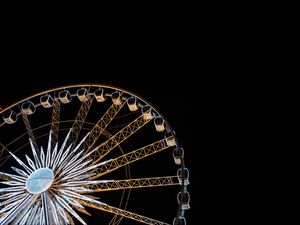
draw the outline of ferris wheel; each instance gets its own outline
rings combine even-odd
[[[107,224],[111,225],[130,224],[182,225],[186,224],[185,213],[190,207],[190,196],[187,188],[189,184],[189,171],[184,164],[184,150],[179,144],[174,131],[166,120],[157,109],[141,97],[133,93],[123,89],[107,85],[91,84],[81,84],[56,88],[44,91],[23,99],[5,108],[0,110],[1,121],[0,126],[0,225],[9,224],[38,224],[42,225],[63,224]]]

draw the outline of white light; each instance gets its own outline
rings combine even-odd
[[[13,201],[9,199],[0,202],[0,225],[5,224],[34,224],[51,224],[52,219],[58,224],[62,224],[61,221],[65,221],[65,224],[70,224],[66,215],[65,210],[67,211],[83,225],[87,224],[77,213],[73,208],[74,205],[80,208],[85,208],[77,201],[79,199],[87,204],[104,204],[84,194],[93,190],[85,187],[99,182],[90,179],[96,174],[92,172],[100,163],[93,165],[90,160],[86,160],[87,154],[85,155],[84,151],[74,154],[88,136],[88,133],[71,152],[72,144],[66,146],[68,140],[72,130],[69,130],[68,134],[58,150],[58,144],[52,147],[52,130],[49,134],[48,144],[46,154],[41,146],[38,152],[34,146],[31,139],[29,139],[31,147],[33,159],[26,155],[28,165],[11,152],[9,152],[13,157],[23,168],[11,167],[19,174],[16,175],[0,172],[0,174],[8,177],[11,179],[0,183],[10,186],[5,188],[0,188],[0,199],[12,198]],[[86,193],[79,193],[82,191]]]
[[[32,173],[31,174],[26,182],[26,188],[28,191],[29,192],[33,194],[37,194],[41,193],[45,191],[50,187],[53,182],[54,178],[54,175],[52,170],[48,168],[42,168],[38,169]]]

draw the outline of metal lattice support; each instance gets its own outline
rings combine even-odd
[[[94,163],[96,163],[102,159],[104,157],[112,150],[141,128],[150,121],[152,120],[150,119],[144,119],[143,115],[141,115],[133,121],[126,126],[112,137],[99,146],[95,149],[94,158]]]
[[[127,189],[136,188],[141,188],[152,187],[163,186],[178,185],[180,184],[176,176],[167,176],[165,177],[160,177],[144,178],[136,179],[120,180],[104,181],[100,183],[89,185],[88,188],[93,189],[94,192],[110,191],[115,190]]]
[[[67,213],[66,214],[67,218],[70,223],[70,225],[75,225],[74,221],[71,216]],[[79,207],[78,206],[78,208],[79,208]]]
[[[121,221],[123,218],[122,216],[114,215],[112,220],[111,221],[109,225],[118,225]]]
[[[124,166],[133,162],[149,156],[153,154],[157,153],[169,147],[166,143],[165,139],[164,139],[162,140],[161,140],[133,151],[123,155],[111,160],[109,160],[105,162],[95,169],[96,175],[93,177],[96,178],[102,176],[105,174],[112,172],[112,171]]]
[[[17,202],[15,207],[14,209],[7,212],[1,219],[0,223],[1,225],[8,224],[12,221],[17,223],[19,221],[15,221],[19,219],[19,216],[23,210],[23,209],[28,207],[28,205],[32,204],[32,200],[35,199],[36,199],[37,196],[33,196],[33,195],[28,194],[23,197],[25,198],[23,198]]]
[[[89,203],[81,201],[80,202],[81,204],[85,206],[86,206],[100,210],[115,214],[125,217],[130,219],[135,220],[142,223],[152,225],[171,225],[168,223],[162,222],[157,220],[140,215],[132,212],[115,207],[105,204]]]
[[[189,172],[185,165],[183,156],[184,150],[179,144],[174,132],[166,120],[155,107],[142,98],[124,89],[105,85],[92,84],[67,86],[44,91],[23,99],[9,106],[0,112],[0,128],[1,132],[0,147],[0,225],[15,224],[38,224],[42,225],[63,224],[67,225],[87,224],[85,215],[91,216],[98,221],[100,215],[89,207],[105,212],[101,215],[106,224],[113,225],[128,224],[127,219],[136,221],[140,224],[166,225],[171,223],[176,224],[186,224],[184,216],[186,210],[190,208],[189,201],[188,184]],[[138,201],[131,202],[137,192],[147,192],[147,188],[151,188],[150,192],[143,196],[143,204],[139,205]],[[165,204],[173,205],[174,212],[167,210],[162,213],[155,213],[155,209],[160,212]],[[140,171],[131,179],[131,170],[139,170],[140,166]],[[169,192],[167,196],[159,191],[165,187]],[[140,211],[127,211],[129,206]],[[155,203],[153,207],[143,207],[144,203],[149,205]],[[146,217],[152,214],[148,211],[153,210],[153,218]],[[70,101],[75,97],[80,101]],[[107,98],[113,101],[104,103]],[[175,200],[169,202],[171,196]],[[177,200],[177,208],[173,204]],[[23,122],[17,122],[19,117]],[[154,155],[159,157],[147,157]],[[18,128],[18,132],[13,131]]]
[[[58,141],[59,129],[60,109],[60,103],[59,99],[54,99],[53,105],[52,118],[51,122],[52,140],[52,149],[54,146]]]
[[[6,181],[11,180],[12,180],[12,178],[4,173],[1,173],[0,171],[0,179],[3,180],[8,180]]]
[[[118,113],[125,103],[125,101],[120,105],[112,104],[109,108],[103,115],[101,118],[94,127],[90,130],[90,134],[83,144],[83,148],[87,150],[88,151],[95,143],[102,133],[107,134],[106,129],[105,131],[106,128],[115,117]]]
[[[1,146],[0,155],[0,159],[2,155],[5,149],[6,150],[8,151],[6,147],[0,142],[0,148]]]
[[[82,127],[84,123],[86,117],[92,104],[94,97],[89,95],[86,96],[87,100],[83,101],[81,106],[76,117],[72,126],[72,129],[69,140],[68,141],[68,145],[72,143],[77,143],[77,140]]]
[[[39,148],[37,144],[36,139],[35,137],[32,129],[31,126],[28,116],[24,113],[22,111],[21,116],[22,114],[22,119],[23,119],[26,130],[28,135],[32,142],[34,146],[37,151],[38,152],[39,152]]]

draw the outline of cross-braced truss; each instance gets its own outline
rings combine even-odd
[[[58,98],[55,98],[53,104],[52,116],[51,123],[51,129],[53,133],[52,138],[52,148],[58,142],[59,128],[60,110],[60,104],[61,104]]]
[[[87,151],[91,149],[91,148],[96,142],[100,135],[103,134],[109,135],[105,129],[115,117],[118,113],[122,107],[126,102],[124,100],[123,104],[117,105],[115,104],[111,104],[111,105],[94,127],[90,130],[90,134],[83,144],[83,148],[87,150]]]
[[[136,188],[141,189],[139,188],[154,187],[160,186],[175,185],[180,185],[176,176],[164,176],[166,177],[162,177],[142,178],[136,179],[116,180],[104,180],[101,182],[93,184],[87,186],[87,188],[91,189],[95,192],[111,191],[116,190],[129,189]]]
[[[72,126],[72,129],[68,143],[76,143],[80,132],[81,130],[87,115],[94,99],[93,96],[86,96],[86,97],[85,101],[83,101],[81,106],[76,117]]]
[[[93,150],[94,154],[94,163],[98,162],[107,155],[111,151],[136,132],[151,120],[149,119],[144,119],[143,115],[141,115],[113,136],[109,139]]]
[[[98,217],[92,214],[90,208],[98,210],[105,214],[113,216],[108,220],[109,225],[120,225],[123,217],[144,224],[164,225],[171,224],[178,225],[185,224],[184,213],[189,207],[189,195],[187,191],[188,177],[188,172],[184,165],[183,155],[179,148],[175,135],[158,111],[141,98],[123,90],[107,86],[90,85],[85,87],[81,85],[60,88],[40,93],[19,102],[0,112],[4,122],[0,124],[0,130],[4,131],[14,124],[20,124],[17,120],[19,115],[22,122],[19,129],[25,129],[24,133],[12,139],[8,133],[6,139],[0,138],[0,225],[9,224],[38,224],[42,225],[63,224],[87,224],[86,217]],[[175,219],[154,218],[131,211],[127,209],[130,190],[142,191],[146,188],[154,191],[154,198],[156,189],[164,188],[168,189],[177,189],[178,211],[174,213]],[[157,169],[153,176],[132,178],[128,169],[138,161],[151,160],[152,156],[168,150],[171,158],[165,157],[165,164],[156,164],[155,159],[148,170]],[[73,96],[78,96],[81,104],[75,117],[62,120],[68,113],[64,108]],[[37,125],[31,119],[37,118],[35,107],[53,108],[46,112],[50,113],[50,121]],[[173,160],[179,165],[179,171],[175,170],[173,175],[166,177],[163,166],[169,167]],[[106,104],[106,109],[99,115],[89,115],[94,104]],[[118,195],[121,202],[102,200],[100,196],[115,192],[123,194]],[[28,108],[23,109],[19,106],[26,102]],[[96,122],[90,123],[89,118]],[[109,133],[112,128],[115,133]],[[39,117],[38,122],[44,120]],[[140,135],[137,139],[131,138]],[[156,201],[162,201],[161,197]],[[41,104],[37,103],[40,98]]]

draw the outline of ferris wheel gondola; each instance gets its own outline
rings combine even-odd
[[[141,97],[133,93],[123,89],[107,85],[91,84],[82,84],[60,87],[44,91],[25,98],[3,109],[0,108],[0,133],[0,225],[7,224],[87,224],[87,217],[101,218],[103,224],[116,225],[135,221],[136,223],[162,225],[171,224],[175,225],[186,224],[185,213],[190,207],[190,195],[188,191],[189,179],[189,172],[185,165],[183,148],[180,146],[174,131],[163,115],[152,105]],[[139,206],[134,195],[145,192],[143,204]],[[161,190],[166,190],[165,194],[161,194]]]

